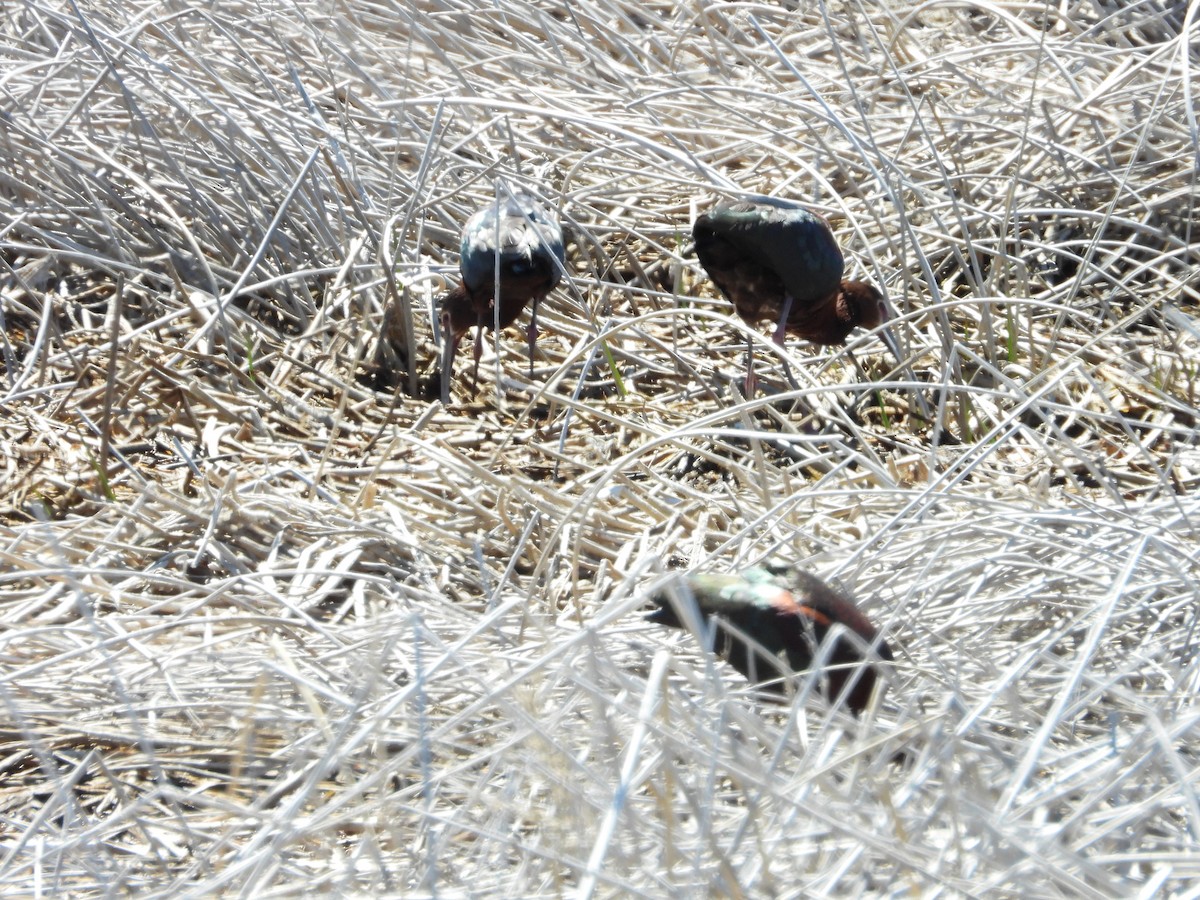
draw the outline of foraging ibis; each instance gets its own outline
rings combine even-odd
[[[809,669],[836,623],[860,637],[861,644],[843,633],[832,637],[835,643],[827,650],[825,678],[827,700],[833,701],[846,691],[845,705],[857,713],[866,708],[878,677],[868,659],[894,660],[891,648],[880,636],[878,630],[853,602],[814,576],[795,567],[769,564],[733,574],[692,574],[686,579],[702,621],[720,620],[714,630],[715,651],[753,683],[767,682],[765,688],[783,694],[782,676]],[[687,627],[678,610],[666,593],[653,597],[660,607],[646,616],[649,621],[677,628]],[[873,650],[864,658],[863,643]],[[759,646],[748,643],[741,634]]]
[[[513,323],[527,304],[532,301],[531,321],[527,329],[531,375],[533,370],[533,351],[537,333],[537,305],[560,281],[565,259],[562,229],[549,209],[533,196],[519,192],[501,198],[472,215],[464,227],[460,251],[461,282],[442,300],[440,318],[443,345],[441,400],[448,403],[453,361],[460,339],[473,325],[478,327],[474,351],[474,379],[477,383],[484,328],[504,328]]]
[[[880,290],[865,282],[842,280],[844,264],[843,256],[826,220],[803,206],[776,198],[758,197],[752,200],[720,204],[697,218],[692,229],[696,253],[707,274],[733,304],[740,317],[754,327],[765,318],[777,322],[773,339],[780,347],[788,330],[816,344],[840,345],[855,326],[872,329],[889,320],[887,304]],[[880,336],[898,361],[903,360],[892,334],[885,328]],[[754,383],[751,341],[747,359],[746,392],[748,396]]]

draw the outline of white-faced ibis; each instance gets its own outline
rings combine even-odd
[[[768,565],[729,575],[693,574],[686,579],[702,621],[719,620],[714,630],[715,650],[750,681],[782,694],[784,676],[809,669],[836,623],[860,637],[861,645],[845,633],[837,634],[825,657],[828,665],[822,676],[827,686],[827,699],[833,701],[846,691],[845,704],[856,713],[866,708],[877,679],[875,668],[864,660],[862,645],[872,648],[880,660],[893,661],[893,653],[878,631],[854,603],[811,574],[790,566]],[[647,620],[677,628],[687,627],[669,596],[661,594],[653,598],[662,607],[647,615]],[[759,646],[747,643],[742,634]]]
[[[696,253],[707,274],[733,304],[740,317],[753,327],[766,318],[777,323],[773,338],[780,347],[788,330],[816,344],[840,345],[855,326],[872,329],[888,320],[888,308],[881,291],[866,282],[842,280],[844,265],[843,255],[825,219],[803,206],[775,198],[758,197],[753,200],[719,204],[709,212],[698,216],[692,228]],[[746,390],[749,395],[753,384],[753,342],[748,349]],[[893,336],[885,329],[879,334],[898,361],[902,360]]]
[[[453,362],[459,340],[473,326],[478,326],[474,352],[474,378],[477,383],[484,328],[504,328],[513,323],[527,304],[532,301],[531,321],[527,328],[531,376],[533,369],[533,353],[537,332],[537,308],[540,301],[559,283],[565,260],[562,229],[548,208],[531,196],[520,192],[504,197],[472,215],[464,227],[460,251],[461,282],[442,300],[440,317],[443,346],[441,397],[448,403]]]

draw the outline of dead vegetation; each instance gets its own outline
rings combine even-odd
[[[0,473],[8,506],[0,526],[1,884],[6,894],[373,894],[1189,896],[1200,873],[1197,737],[1197,447],[1196,14],[1180,2],[821,5],[620,3],[70,3],[17,0],[0,11],[0,363]],[[825,706],[764,704],[694,640],[641,622],[648,584],[672,568],[725,570],[772,556],[799,561],[859,598],[898,651],[887,697],[860,722]],[[787,195],[829,214],[854,272],[884,286],[898,312],[907,365],[896,368],[867,333],[832,353],[790,341],[785,352],[800,387],[739,398],[745,332],[686,251],[695,210],[739,192]],[[478,393],[461,377],[450,408],[425,399],[435,371],[434,306],[456,272],[461,223],[506,184],[539,191],[565,223],[571,279],[544,304],[533,381],[516,327],[487,349]]]

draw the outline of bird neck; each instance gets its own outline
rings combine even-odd
[[[855,325],[869,330],[879,326],[881,319],[879,293],[867,283],[855,281],[842,281],[835,306],[838,321],[846,324],[846,335]]]
[[[443,333],[453,339],[458,339],[472,326],[476,324],[476,313],[470,296],[464,283],[460,282],[442,299],[440,307],[440,317]]]
[[[858,310],[856,301],[852,292],[846,292],[844,282],[843,287],[839,289],[833,309],[837,322],[846,326],[846,335],[858,320]]]
[[[802,335],[814,343],[831,346],[843,343],[856,324],[857,307],[853,297],[848,295],[840,288],[838,292],[813,309],[805,330]]]

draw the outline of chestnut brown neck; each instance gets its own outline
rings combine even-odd
[[[842,281],[836,305],[838,320],[848,323],[847,333],[855,326],[870,330],[881,324],[881,296],[878,290],[871,285],[860,281]]]
[[[494,297],[494,285],[490,282],[483,288],[473,291],[461,282],[443,299],[441,306],[441,317],[444,329],[448,328],[453,337],[460,337],[473,326],[478,325],[490,330],[495,326]],[[540,299],[554,286],[542,273],[531,275],[509,276],[502,285],[499,309],[499,327],[505,328],[516,320],[531,298]]]
[[[440,317],[443,333],[454,340],[459,339],[472,326],[477,323],[477,314],[464,284],[460,282],[443,298],[440,308]]]

